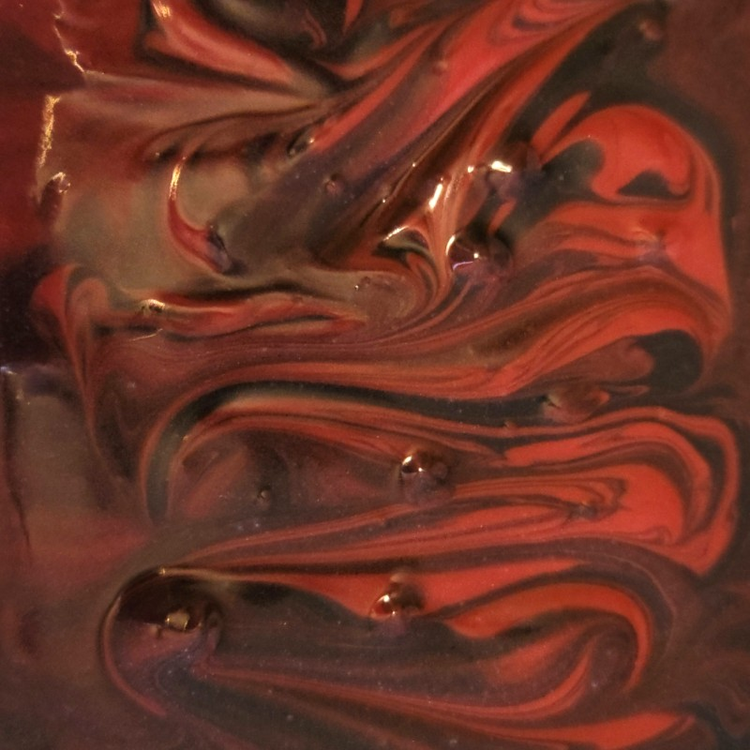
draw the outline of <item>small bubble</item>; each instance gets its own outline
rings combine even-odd
[[[503,148],[502,161],[509,164],[514,172],[533,171],[538,171],[541,167],[541,159],[535,148],[530,143],[523,141],[514,141],[508,144]]]
[[[191,616],[191,613],[185,609],[179,609],[166,615],[163,625],[164,628],[179,632],[185,632],[196,627],[196,624]]]
[[[549,391],[541,400],[542,410],[544,416],[556,422],[570,424],[579,423],[588,419],[609,401],[610,397],[608,393],[597,386],[586,382],[575,382],[573,383],[561,384]]]
[[[212,224],[206,227],[207,258],[216,271],[220,273],[226,273],[231,269],[233,264],[222,237],[218,231]]]
[[[665,30],[663,24],[655,18],[645,18],[638,24],[638,29],[644,40],[651,43],[657,43],[663,41],[665,34]]]
[[[401,469],[402,475],[420,474],[425,472],[429,472],[433,476],[443,480],[447,477],[448,471],[447,465],[441,461],[432,458],[420,453],[415,453],[406,457],[402,463]]]
[[[372,279],[368,276],[363,276],[359,281],[359,282],[355,284],[355,291],[362,291],[366,289],[372,285]]]
[[[58,193],[65,192],[70,186],[70,180],[64,172],[58,172],[49,180],[46,187],[53,189]]]
[[[70,188],[70,182],[67,176],[64,172],[59,172],[50,179],[45,186],[39,199],[39,212],[42,219],[48,221],[55,218],[59,210],[62,197],[66,191]]]
[[[375,602],[370,611],[370,616],[377,620],[386,620],[401,617],[410,617],[424,609],[424,596],[416,583],[412,581],[407,573],[399,572],[392,576],[385,591]]]
[[[178,153],[178,148],[174,145],[170,145],[162,149],[156,149],[145,155],[144,161],[156,165],[163,164],[176,158]]]
[[[271,488],[263,488],[258,493],[253,504],[255,509],[261,512],[265,512],[269,510],[273,502],[273,494]]]
[[[400,481],[405,494],[410,501],[418,503],[433,502],[440,502],[450,498],[449,473],[448,464],[440,458],[431,454],[419,451],[406,456],[400,465]]]
[[[510,275],[512,264],[512,253],[507,244],[494,234],[483,238],[473,236],[472,232],[464,230],[454,235],[448,243],[447,254],[448,261],[453,272],[458,275],[477,274],[505,278]]]
[[[155,634],[157,638],[164,636],[167,632],[178,634],[188,634],[200,631],[208,636],[218,629],[219,613],[206,602],[195,601],[183,606],[178,606],[168,611],[161,622],[157,623]]]
[[[171,636],[197,635],[205,645],[213,648],[218,641],[221,628],[221,619],[219,607],[211,598],[196,590],[196,583],[188,579],[173,577],[162,568],[137,578],[122,595],[119,604],[119,618],[121,622],[146,625],[150,636],[157,639],[167,639]]]
[[[138,313],[144,317],[159,316],[165,313],[167,309],[167,305],[158,299],[150,298],[141,301],[138,305]]]
[[[448,71],[449,65],[448,61],[445,57],[441,57],[433,62],[432,67],[432,72],[436,75],[444,75]]]
[[[325,181],[323,186],[326,193],[333,196],[341,195],[344,190],[344,180],[339,174],[331,174]]]
[[[569,513],[569,518],[572,520],[596,521],[602,514],[602,507],[597,503],[581,503],[572,506]]]
[[[537,184],[543,179],[541,160],[537,152],[530,144],[520,141],[505,144],[494,160],[482,165],[476,165],[475,170],[481,170],[485,175],[486,180],[489,186],[501,200],[517,200],[523,198]]]
[[[312,128],[305,128],[294,137],[287,148],[287,155],[291,158],[298,156],[310,148],[310,146],[315,142],[314,133]]]

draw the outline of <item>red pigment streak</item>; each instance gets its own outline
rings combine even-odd
[[[20,750],[154,749],[309,750],[717,750],[750,746],[750,600],[746,512],[747,406],[745,210],[748,157],[744,77],[711,61],[746,57],[748,15],[728,0],[716,4],[735,19],[707,29],[705,79],[686,81],[674,72],[694,43],[696,7],[624,0],[289,0],[107,0],[46,2],[0,9],[6,79],[0,90],[7,112],[0,141],[6,172],[0,191],[0,261],[3,327],[0,337],[0,746]]]

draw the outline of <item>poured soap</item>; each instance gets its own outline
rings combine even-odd
[[[728,0],[710,5],[612,0],[102,0],[0,9],[0,32],[7,39],[3,154],[7,164],[0,207],[3,326],[0,508],[0,748],[310,750],[739,750],[750,745],[750,600],[744,460],[750,404],[745,319],[748,154],[745,66],[750,10]]]

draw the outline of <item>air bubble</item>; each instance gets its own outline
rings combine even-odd
[[[167,311],[167,305],[158,299],[150,298],[139,302],[138,307],[138,313],[144,317],[161,316]]]
[[[571,506],[569,514],[570,520],[576,520],[593,522],[600,519],[603,514],[603,509],[601,505],[597,503],[582,503]]]
[[[201,638],[208,638],[213,644],[218,637],[220,621],[219,608],[210,597],[200,590],[200,584],[190,579],[177,576],[174,577],[162,570],[140,576],[121,597],[118,619],[123,623],[147,625],[152,636],[158,639],[173,635],[199,634]]]
[[[400,467],[400,479],[404,494],[410,502],[419,504],[445,501],[451,497],[451,489],[448,481],[450,472],[448,464],[437,456],[424,452],[419,451],[408,455],[403,460]]]
[[[448,243],[447,258],[453,272],[458,275],[477,274],[490,277],[500,277],[504,278],[510,275],[512,264],[512,254],[509,246],[494,234],[487,237],[475,237],[472,232],[465,230],[454,235]]]
[[[326,193],[332,196],[337,196],[342,194],[344,190],[344,180],[339,174],[331,174],[325,181],[323,186]]]
[[[513,200],[520,200],[528,196],[533,189],[543,178],[540,156],[528,143],[517,141],[505,145],[494,159],[483,164],[474,166],[474,171],[482,171],[489,186],[498,198],[504,201]]]
[[[424,595],[416,583],[410,579],[408,574],[399,572],[392,576],[385,591],[375,602],[370,611],[370,615],[373,619],[382,620],[410,617],[420,612],[424,607]]]
[[[297,156],[308,150],[315,140],[314,133],[312,128],[306,128],[297,134],[293,139],[287,148],[287,155],[292,158]]]
[[[608,393],[594,384],[583,382],[561,384],[549,391],[542,399],[542,411],[545,417],[559,423],[568,424],[580,423],[588,419],[609,401],[610,397]]]
[[[158,639],[168,634],[187,635],[197,633],[208,635],[214,631],[218,621],[218,613],[210,608],[206,602],[194,602],[176,608],[167,612],[162,621],[156,624],[154,632]]]
[[[42,219],[46,221],[53,220],[57,215],[59,211],[62,198],[64,194],[70,187],[70,182],[67,176],[64,172],[59,172],[50,179],[45,186],[41,194],[39,201],[39,212]]]
[[[222,237],[213,225],[209,225],[206,229],[207,257],[210,263],[217,272],[222,273],[226,273],[231,270],[233,264]]]
[[[144,155],[144,162],[156,165],[165,164],[175,159],[179,152],[178,148],[174,145],[169,145],[162,149],[158,148]]]
[[[655,44],[663,41],[665,34],[665,30],[663,24],[658,20],[654,18],[645,18],[638,24],[638,29],[644,40],[647,42]]]
[[[262,513],[267,512],[271,507],[273,503],[273,491],[269,488],[262,488],[257,494],[254,499],[253,505],[254,509]]]
[[[363,291],[372,286],[372,279],[368,276],[363,276],[354,287],[355,291],[359,292]]]
[[[185,609],[179,609],[175,611],[168,613],[162,626],[166,629],[179,632],[186,632],[196,627],[196,623],[190,612]]]
[[[445,74],[449,69],[449,65],[448,60],[444,57],[435,60],[432,65],[432,72],[436,75],[441,76]]]

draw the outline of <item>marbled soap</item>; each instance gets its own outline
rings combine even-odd
[[[603,0],[154,0],[43,1],[0,6],[3,183],[0,209],[3,329],[0,494],[0,748],[11,750],[444,750],[743,750],[750,746],[750,603],[746,458],[750,396],[746,338],[748,154],[750,4]]]

